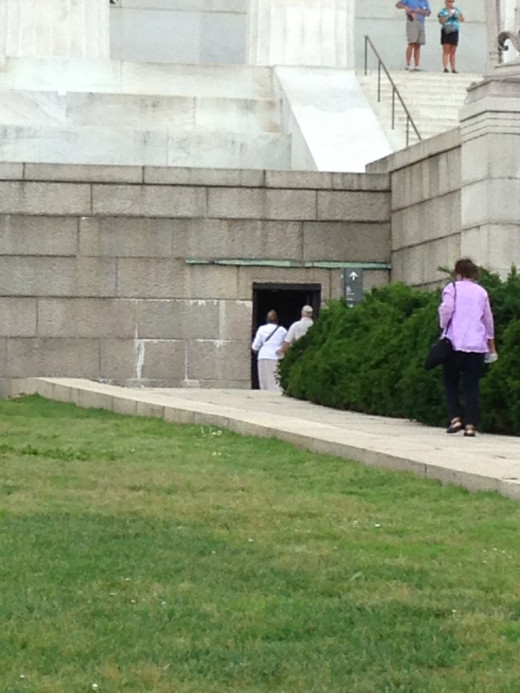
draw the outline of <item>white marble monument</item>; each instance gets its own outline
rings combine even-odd
[[[109,59],[109,7],[108,0],[0,0],[0,57],[63,57],[96,60]]]
[[[354,36],[355,0],[249,0],[248,49],[249,63],[255,65],[270,65],[349,68],[354,67]]]

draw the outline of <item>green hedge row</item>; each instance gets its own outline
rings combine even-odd
[[[281,383],[285,394],[328,406],[371,414],[412,419],[431,425],[446,426],[447,415],[440,368],[427,372],[424,368],[424,361],[429,348],[439,336],[437,311],[440,299],[440,291],[427,292],[413,289],[401,282],[372,289],[356,307],[348,308],[344,301],[330,302],[305,337],[294,344],[280,363]],[[481,383],[481,430],[499,433],[520,434],[520,277],[514,267],[506,281],[481,269],[480,282],[489,292],[494,316],[499,360],[487,368]]]

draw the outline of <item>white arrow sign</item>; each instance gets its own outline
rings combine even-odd
[[[359,275],[354,271],[352,271],[349,276],[352,280],[356,280],[357,279]]]

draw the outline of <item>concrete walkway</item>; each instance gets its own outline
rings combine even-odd
[[[408,421],[335,410],[286,397],[278,393],[244,390],[158,389],[135,389],[112,386],[79,379],[53,378],[31,378],[12,382],[11,394],[39,394],[50,399],[74,403],[81,407],[103,408],[117,413],[158,417],[170,422],[224,427],[241,434],[277,438],[316,452],[340,456],[379,468],[410,471],[420,476],[458,485],[471,490],[492,490],[520,501],[520,438],[486,434],[480,434],[474,439],[464,438],[462,434],[448,435],[443,430]]]

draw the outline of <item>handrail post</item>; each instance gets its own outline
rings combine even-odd
[[[373,43],[368,35],[364,35],[365,49],[365,54],[364,58],[365,66],[365,75],[368,75],[368,48],[370,47],[378,61],[378,65],[377,101],[381,103],[381,70],[383,69],[392,87],[392,112],[391,116],[392,122],[392,129],[395,129],[395,124],[396,120],[395,113],[396,106],[395,102],[396,96],[403,109],[406,116],[406,146],[409,146],[410,136],[410,123],[418,140],[421,142],[422,138],[404,101],[391,75],[378,52]]]

